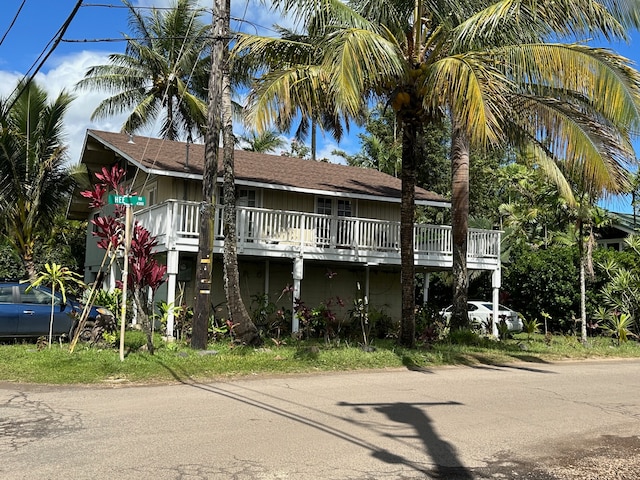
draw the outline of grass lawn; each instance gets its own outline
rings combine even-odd
[[[408,368],[428,368],[445,365],[501,364],[519,362],[532,362],[541,363],[573,359],[600,358],[640,358],[640,343],[631,341],[618,346],[609,338],[599,337],[591,338],[585,348],[575,336],[553,336],[550,340],[541,335],[533,335],[529,340],[526,334],[517,334],[515,338],[500,342],[474,336],[460,337],[456,343],[442,341],[428,347],[411,350],[398,347],[393,340],[374,341],[375,351],[365,351],[357,345],[343,345],[289,341],[287,345],[278,346],[267,343],[261,348],[238,347],[225,342],[211,344],[206,355],[178,343],[168,344],[158,341],[155,354],[134,350],[142,343],[137,339],[128,342],[131,349],[124,362],[120,362],[117,349],[90,347],[79,345],[73,353],[69,353],[68,344],[54,344],[51,349],[38,347],[35,343],[0,344],[0,381],[52,384],[151,383],[196,380],[200,381],[251,375],[303,373],[365,369]]]

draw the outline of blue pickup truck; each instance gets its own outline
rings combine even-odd
[[[52,293],[51,289],[42,286],[29,289],[29,283],[23,283],[17,282],[0,282],[0,337],[8,338],[48,336],[51,311],[51,303]],[[72,335],[82,312],[82,305],[67,295],[66,302],[64,302],[61,294],[56,291],[54,301],[54,313],[53,332],[54,336]],[[96,322],[110,323],[114,318],[113,312],[105,308],[95,306],[91,308],[85,328],[92,328]]]

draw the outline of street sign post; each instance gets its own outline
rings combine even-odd
[[[128,195],[120,195],[110,194],[108,197],[108,203],[111,204],[121,205],[140,206],[146,206],[146,198],[142,196]]]

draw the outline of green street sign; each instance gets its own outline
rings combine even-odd
[[[121,205],[142,206],[146,206],[146,198],[142,196],[120,195],[110,194],[108,197],[108,203],[111,204]]]

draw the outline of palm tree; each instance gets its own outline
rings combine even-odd
[[[331,0],[310,1],[276,0],[274,5],[306,22],[306,26],[317,30],[313,44],[298,43],[300,63],[289,60],[286,69],[267,72],[254,87],[253,118],[261,129],[274,120],[300,112],[312,118],[314,105],[324,98],[341,116],[355,118],[369,99],[381,98],[394,109],[402,132],[402,190],[401,213],[402,313],[400,343],[414,346],[415,319],[413,233],[415,172],[418,161],[415,145],[424,125],[443,122],[447,116],[451,123],[452,202],[454,255],[454,326],[467,326],[467,277],[466,256],[469,203],[469,150],[511,141],[517,144],[534,143],[549,155],[561,156],[590,178],[603,173],[601,166],[629,158],[630,123],[638,120],[638,75],[630,70],[626,61],[608,51],[577,45],[543,43],[549,36],[583,35],[625,38],[624,26],[638,25],[640,16],[634,6],[625,1],[560,0],[555,2],[448,0],[437,2],[417,2],[355,0],[347,4]],[[245,35],[240,38],[235,52],[261,55],[276,50],[283,40]],[[599,123],[611,127],[594,143]]]
[[[207,60],[209,27],[199,21],[204,9],[198,8],[196,0],[175,0],[170,9],[152,9],[150,15],[141,14],[128,0],[122,0],[129,10],[129,25],[133,36],[125,36],[127,43],[126,52],[110,54],[108,64],[94,66],[88,69],[84,79],[77,83],[77,88],[111,92],[115,94],[100,103],[92,115],[92,120],[128,112],[128,116],[121,129],[131,133],[153,124],[158,117],[162,116],[161,136],[175,141],[185,133],[189,141],[201,135],[206,125],[206,93],[202,87],[208,75],[208,64]]]
[[[15,90],[16,94],[6,99],[0,99],[0,232],[23,261],[27,274],[32,281],[37,277],[34,262],[34,249],[40,235],[50,230],[60,209],[67,201],[75,183],[70,168],[66,166],[67,148],[63,143],[63,117],[74,97],[64,92],[51,101],[43,89],[32,82],[28,84],[20,83]]]
[[[272,152],[280,148],[283,148],[286,144],[286,142],[276,131],[271,130],[260,133],[252,132],[250,134],[240,136],[240,140],[244,142],[243,150],[264,153]]]
[[[206,206],[200,216],[200,235],[198,249],[198,265],[197,278],[199,289],[194,308],[192,346],[197,349],[206,347],[208,321],[211,308],[210,296],[211,274],[214,193],[217,173],[220,136],[223,143],[223,191],[224,201],[223,222],[224,248],[223,252],[224,282],[225,293],[229,315],[234,328],[235,337],[244,344],[255,345],[260,343],[261,339],[240,295],[239,274],[237,258],[236,211],[236,192],[234,170],[233,112],[229,56],[230,8],[230,0],[216,0],[214,4],[214,12],[212,24],[214,39],[211,51],[211,72],[209,76],[207,122],[208,126],[205,136],[205,166],[203,174],[203,202]]]
[[[345,130],[349,128],[349,118],[340,115],[333,102],[332,96],[326,95],[326,85],[322,81],[310,83],[305,75],[299,76],[301,64],[311,65],[322,56],[322,48],[318,45],[317,29],[310,23],[305,34],[300,34],[286,28],[275,26],[275,30],[280,36],[277,42],[268,46],[258,55],[245,55],[235,56],[233,60],[234,78],[239,79],[243,84],[254,85],[255,75],[265,71],[269,72],[270,79],[264,83],[260,89],[250,93],[247,103],[247,119],[250,124],[258,120],[258,128],[261,133],[266,127],[255,114],[256,110],[251,106],[272,83],[287,82],[289,89],[289,96],[296,99],[291,104],[283,108],[282,114],[277,116],[275,122],[280,131],[290,131],[295,120],[299,122],[295,132],[295,140],[301,144],[306,136],[310,136],[310,152],[311,160],[317,160],[317,132],[318,128],[331,134],[337,141],[341,140]],[[352,117],[359,123],[364,121],[364,109]],[[292,108],[295,112],[288,111]]]

